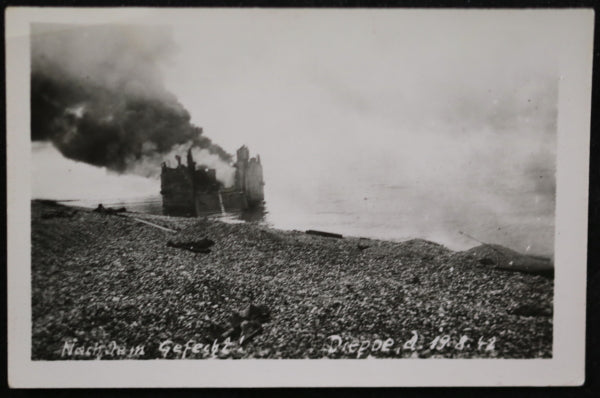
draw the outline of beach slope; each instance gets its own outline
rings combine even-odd
[[[433,242],[414,240],[403,242],[317,236],[298,231],[281,231],[249,223],[229,224],[210,219],[169,217],[126,212],[109,214],[42,201],[32,201],[32,358],[38,360],[82,359],[227,358],[355,358],[375,357],[518,358],[546,358],[552,355],[552,326],[553,278],[486,267],[469,252],[455,252]],[[263,317],[254,317],[251,313],[260,307]]]

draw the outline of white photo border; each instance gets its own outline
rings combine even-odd
[[[7,149],[7,208],[8,378],[10,387],[241,387],[444,386],[529,386],[580,385],[584,382],[588,187],[594,11],[590,9],[485,10],[391,9],[218,9],[85,8],[8,7],[5,14]],[[197,13],[213,13],[215,18],[231,13],[323,13],[334,19],[346,13],[376,12],[395,13],[422,13],[443,18],[459,18],[463,15],[477,13],[535,29],[536,24],[549,24],[555,28],[560,57],[560,74],[557,155],[557,190],[555,236],[555,285],[553,339],[553,357],[549,359],[388,359],[366,360],[205,360],[31,361],[31,227],[30,223],[31,173],[29,89],[30,85],[29,26],[31,22],[82,23],[122,23],[175,22],[181,18],[192,18]]]

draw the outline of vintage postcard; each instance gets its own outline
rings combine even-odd
[[[588,167],[594,11],[590,10],[290,9],[14,8],[6,10],[9,380],[11,387],[150,387],[579,385],[584,379]]]

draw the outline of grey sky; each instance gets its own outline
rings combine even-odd
[[[231,151],[243,142],[260,153],[267,165],[271,161],[278,165],[276,171],[266,166],[267,181],[281,183],[311,175],[310,179],[328,179],[328,171],[341,167],[368,169],[369,178],[384,175],[389,178],[457,183],[468,175],[481,183],[518,183],[506,181],[526,168],[541,167],[551,171],[554,165],[558,76],[556,41],[549,26],[537,25],[526,18],[516,18],[513,23],[476,13],[458,19],[412,14],[373,12],[360,15],[351,13],[302,16],[289,12],[278,12],[276,16],[244,17],[240,14],[218,19],[200,18],[173,27],[174,39],[179,48],[173,60],[165,66],[166,84],[189,110],[193,121],[205,127],[206,134]]]

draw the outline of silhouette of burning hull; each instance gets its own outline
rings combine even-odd
[[[190,149],[187,155],[187,165],[181,164],[181,159],[177,157],[177,166],[172,168],[163,163],[161,174],[161,193],[163,201],[163,212],[168,215],[195,216],[209,212],[224,212],[232,210],[244,210],[261,205],[264,201],[263,178],[262,167],[259,156],[250,158],[247,146],[242,146],[237,152],[237,159],[235,165],[235,184],[231,187],[226,187],[216,177],[216,170],[196,165]]]

